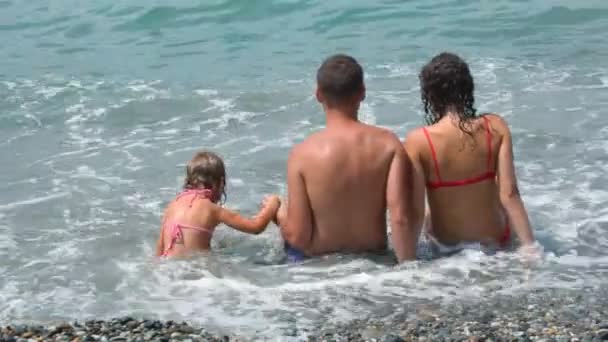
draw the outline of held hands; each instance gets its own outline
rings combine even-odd
[[[273,219],[273,223],[281,229],[285,227],[286,222],[287,218],[287,201],[286,199],[281,201],[280,206]]]
[[[267,209],[265,208],[269,208],[273,213],[277,212],[281,204],[280,198],[278,196],[274,195],[268,195],[263,199],[262,204],[262,208]]]

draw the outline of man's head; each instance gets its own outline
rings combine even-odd
[[[364,77],[362,68],[358,62],[352,57],[344,54],[337,54],[326,59],[317,71],[317,90],[316,95],[318,100],[327,108],[345,107],[346,108],[353,107],[358,108],[360,102],[364,99],[365,95]]]

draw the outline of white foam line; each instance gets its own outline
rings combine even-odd
[[[290,147],[295,142],[291,138],[284,136],[283,137],[276,139],[266,141],[262,143],[258,141],[256,141],[257,144],[252,148],[242,153],[246,155],[251,153],[255,153],[269,148],[273,148]]]
[[[5,82],[1,82],[9,89],[7,90],[13,90],[17,85],[16,83],[7,81],[3,81]]]
[[[59,153],[39,160],[35,161],[28,165],[28,167],[30,167],[40,163],[45,163],[61,157],[71,156],[81,154],[87,152],[93,151],[97,151],[101,148],[98,146],[93,146],[95,147],[90,147],[78,150]]]
[[[26,184],[35,184],[39,182],[39,181],[44,178],[26,178],[28,179],[17,180],[19,181],[8,182],[0,186],[0,188],[7,188],[11,186]]]
[[[371,102],[373,103],[362,103],[360,110],[359,115],[360,120],[368,124],[375,125],[377,122],[377,117],[375,113],[375,107],[376,103]]]
[[[251,140],[252,137],[248,136],[242,136],[240,137],[231,139],[223,141],[214,145],[214,148],[219,149],[220,147],[224,147],[229,146],[235,143],[242,141]]]
[[[269,114],[280,112],[283,112],[302,105],[314,101],[312,100],[316,101],[315,97],[311,95],[312,96],[308,96],[303,100],[299,101],[291,102],[290,103],[281,105],[278,107],[268,111],[266,112]]]
[[[9,138],[5,141],[4,142],[0,142],[0,146],[12,144],[11,143],[14,141],[21,138],[31,136],[35,133],[36,133],[37,130],[30,130],[25,132]]]
[[[600,257],[596,256],[592,257],[575,255],[564,255],[564,256],[552,258],[556,261],[555,262],[561,265],[566,265],[576,267],[592,268],[596,268],[599,266],[603,266],[608,265],[608,257],[604,256]]]
[[[167,156],[174,155],[172,154],[184,152],[196,151],[200,148],[196,146],[192,147],[188,147],[174,150],[164,152],[164,155]]]
[[[26,200],[22,201],[15,202],[8,204],[0,205],[0,210],[8,210],[13,209],[17,207],[34,204],[40,203],[51,200],[64,197],[68,195],[70,193],[66,192],[62,192],[58,193],[46,196],[41,196]]]
[[[401,281],[405,283],[412,280],[412,277],[416,275],[409,272],[405,272],[401,269],[397,269],[383,274],[371,274],[363,272],[356,274],[351,274],[339,279],[323,280],[315,280],[304,283],[293,283],[281,284],[273,286],[259,286],[255,284],[243,282],[241,279],[223,278],[206,278],[202,281],[204,285],[212,287],[220,284],[225,288],[237,289],[258,290],[264,289],[265,291],[270,289],[285,292],[299,291],[322,290],[329,287],[349,286],[365,284],[369,286],[371,283],[378,285],[385,281]],[[437,278],[437,276],[426,274],[427,280],[432,280]]]
[[[194,90],[194,93],[198,95],[206,97],[209,96],[216,96],[220,93],[216,90],[212,89],[196,89],[198,90]]]

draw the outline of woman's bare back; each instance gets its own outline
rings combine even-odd
[[[488,244],[502,243],[509,233],[508,220],[501,202],[499,179],[499,163],[510,163],[499,159],[506,127],[500,116],[488,114],[467,122],[470,134],[462,131],[458,124],[458,118],[446,116],[434,125],[413,131],[406,140],[406,149],[419,169],[418,181],[426,190],[432,224],[430,233],[439,241],[447,245],[476,241]]]
[[[439,240],[447,244],[453,244],[462,241],[485,241],[489,243],[500,240],[504,233],[506,220],[500,203],[496,178],[497,157],[502,135],[492,128],[492,120],[488,115],[470,123],[471,136],[460,129],[457,123],[449,117],[426,129],[428,137],[425,133],[427,148],[422,150],[422,155],[428,194],[428,200],[431,211],[433,235]],[[433,148],[435,153],[435,158],[433,158]]]

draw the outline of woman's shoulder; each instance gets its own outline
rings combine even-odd
[[[480,115],[478,116],[481,118],[487,118],[492,123],[505,124],[506,126],[506,121],[503,116],[497,113],[493,112],[488,112]]]
[[[504,117],[499,114],[495,113],[485,113],[480,115],[481,118],[485,118],[489,121],[491,128],[501,134],[506,134],[510,132],[508,123],[507,122],[504,118]]]
[[[426,128],[425,126],[421,126],[423,127],[418,127],[414,128],[407,132],[404,139],[403,144],[406,149],[411,149],[421,145],[421,144],[426,143],[424,132]]]

